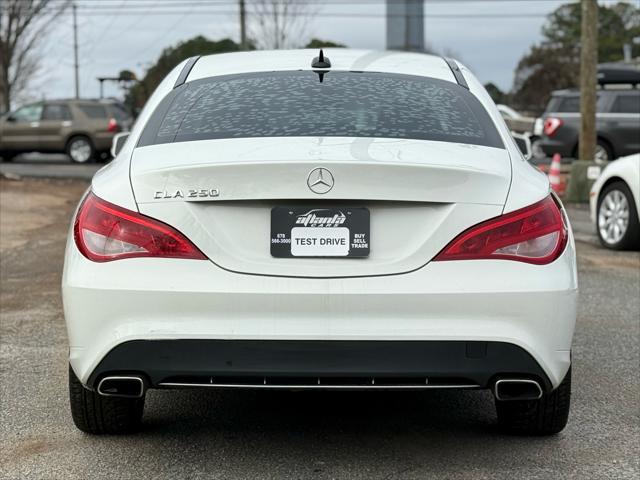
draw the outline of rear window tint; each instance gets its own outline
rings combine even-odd
[[[104,106],[98,105],[83,104],[79,104],[78,107],[85,115],[92,119],[105,118],[107,117],[106,111]]]
[[[121,106],[116,104],[114,104],[109,106],[110,115],[116,118],[116,120],[120,120],[122,121],[127,120],[131,117],[130,116],[126,110]]]
[[[454,83],[431,78],[393,74],[350,72],[327,72],[320,83],[318,74],[306,71],[260,73],[214,77],[187,83],[171,92],[158,107],[147,124],[138,146],[195,140],[257,137],[319,136],[378,137],[446,141],[504,148],[496,128],[482,105],[469,91]]]
[[[615,100],[612,107],[612,112],[617,113],[631,113],[640,114],[640,94],[636,95],[619,95]]]
[[[560,101],[556,111],[559,112],[564,112],[571,113],[580,112],[580,97],[575,96],[573,97],[565,97]]]
[[[57,104],[52,104],[50,105],[45,105],[42,116],[42,120],[71,120],[72,118],[71,111],[67,105]]]
[[[545,112],[548,113],[580,113],[580,96],[572,95],[570,96],[557,96],[552,98]],[[607,97],[597,94],[596,112],[603,112],[607,102]]]

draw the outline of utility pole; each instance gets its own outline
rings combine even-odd
[[[405,32],[404,39],[404,49],[402,50],[409,51],[411,50],[410,31],[410,22],[411,20],[410,13],[408,5],[404,8],[406,8],[405,13],[405,25],[404,34]]]
[[[424,4],[423,0],[386,0],[386,48],[390,50],[424,51],[425,44],[424,39]]]
[[[597,139],[596,128],[596,100],[598,49],[598,9],[597,0],[582,0],[581,39],[580,70],[580,99],[581,125],[579,141],[579,160],[594,160]]]
[[[75,98],[79,99],[80,95],[79,90],[79,77],[78,54],[77,26],[76,3],[75,5],[75,1],[72,6],[73,20],[74,54],[74,60],[75,82]]]
[[[245,0],[239,0],[240,25],[240,46],[241,50],[247,50],[246,27],[246,15]]]

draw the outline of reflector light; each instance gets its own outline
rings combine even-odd
[[[488,259],[505,259],[537,264],[548,264],[555,260],[563,251],[567,241],[568,233],[564,218],[559,206],[553,198],[550,196],[541,201],[524,208],[481,223],[467,230],[456,238],[439,254],[435,257],[434,261]]]
[[[108,122],[107,132],[113,133],[117,133],[121,130],[115,118],[110,118]]]
[[[544,134],[549,137],[553,137],[557,131],[563,124],[563,120],[558,118],[550,117],[545,119],[543,128]]]
[[[74,226],[74,236],[77,247],[84,256],[93,261],[102,262],[135,257],[154,257],[196,259],[203,260],[207,257],[183,235],[173,228],[159,221],[112,204],[101,199],[90,192],[83,202],[78,212]]]

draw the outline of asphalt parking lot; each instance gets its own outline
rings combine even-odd
[[[598,478],[638,478],[640,470],[640,252],[608,252],[595,243],[584,207],[569,210],[578,231],[580,305],[573,355],[573,405],[568,427],[554,438],[518,438],[498,432],[491,394],[483,391],[436,391],[419,393],[150,391],[147,399],[143,430],[137,435],[118,437],[91,437],[76,430],[69,416],[67,390],[67,345],[59,288],[65,238],[72,210],[87,184],[78,180],[0,179],[0,386],[0,477],[8,479],[250,478],[379,479],[408,478]]]
[[[11,162],[0,162],[0,175],[12,177],[20,177],[24,176],[28,177],[43,178],[79,179],[90,180],[97,170],[105,164],[98,162],[93,162],[85,164],[74,164],[66,155],[58,154],[24,154],[17,157]]]

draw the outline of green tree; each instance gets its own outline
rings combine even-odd
[[[346,45],[330,41],[313,38],[303,48],[317,49],[324,48],[346,48]]]
[[[540,44],[532,46],[529,52],[521,59],[516,68],[513,91],[513,99],[518,108],[542,112],[552,91],[557,89],[578,87],[579,81],[581,10],[580,2],[563,5],[550,14],[542,30],[544,38]],[[633,44],[633,38],[640,36],[640,9],[631,3],[619,2],[613,5],[599,5],[598,18],[598,31],[599,39],[598,54],[599,62],[609,62],[623,60],[623,44],[631,44],[633,57],[640,56],[640,45]]]
[[[241,46],[228,38],[217,41],[213,41],[201,36],[196,37],[179,43],[175,46],[164,49],[155,64],[148,69],[144,77],[130,89],[126,97],[125,101],[128,107],[134,112],[140,109],[162,80],[174,67],[187,58],[194,56],[239,51]]]
[[[509,103],[508,94],[504,92],[497,86],[494,83],[490,82],[484,85],[484,86],[487,91],[493,100],[497,104],[504,104]]]
[[[124,82],[129,82],[136,81],[136,77],[135,73],[129,70],[121,70],[118,76],[119,81]]]

